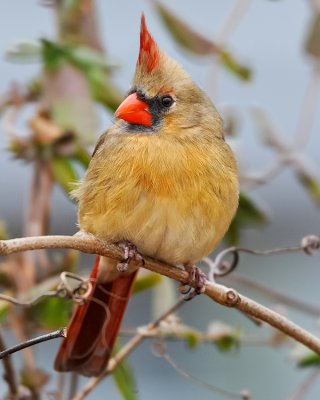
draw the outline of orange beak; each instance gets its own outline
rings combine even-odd
[[[147,126],[152,126],[152,116],[146,103],[138,99],[136,93],[132,93],[123,101],[115,112],[115,116],[126,121],[130,123],[142,125]]]

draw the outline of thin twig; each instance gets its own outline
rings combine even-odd
[[[23,325],[25,320],[21,318],[20,315],[11,308],[9,315],[9,322],[10,328],[15,334],[18,342],[22,343],[26,342],[26,333]],[[30,347],[26,347],[22,353],[23,364],[26,371],[34,371],[36,368],[35,355]]]
[[[0,294],[0,300],[2,300],[17,306],[24,306],[26,307],[34,305],[40,301],[45,298],[56,297],[60,297],[58,291],[49,291],[29,300],[24,300],[26,301],[16,299],[16,298],[4,294]]]
[[[121,349],[114,357],[110,360],[106,370],[103,374],[98,377],[90,379],[87,383],[81,390],[72,400],[82,400],[104,379],[113,372],[126,357],[135,349],[140,345],[145,338],[144,332],[139,332],[125,345]],[[184,296],[177,301],[177,302],[154,321],[145,328],[146,331],[152,330],[158,327],[159,324],[179,308],[186,302]]]
[[[12,361],[11,357],[7,357],[3,359],[4,374],[4,378],[7,383],[9,388],[9,392],[13,399],[14,398],[15,398],[18,393],[18,388],[15,376],[14,369],[12,365]],[[6,348],[2,335],[1,331],[0,333],[0,352],[4,351]]]
[[[236,0],[230,12],[224,22],[215,38],[215,42],[219,43],[222,48],[226,46],[233,32],[241,21],[245,13],[248,9],[252,0]],[[217,97],[217,83],[218,75],[221,69],[219,63],[216,62],[217,58],[214,56],[212,66],[209,72],[207,86],[209,89],[209,93]]]
[[[294,395],[289,399],[291,400],[303,400],[311,386],[314,385],[320,374],[320,369],[318,368],[314,368],[308,376],[307,379],[300,384],[297,390]]]
[[[260,319],[316,352],[320,355],[320,340],[316,337],[284,317],[277,313],[245,296],[241,295],[233,289],[224,286],[213,282],[207,281],[205,287],[205,294],[216,302],[222,305],[238,309],[255,318]],[[110,257],[114,259],[121,260],[123,256],[122,252],[117,246],[105,243],[100,240],[95,240],[93,236],[84,237],[78,236],[54,236],[23,238],[4,241],[0,241],[0,254],[5,255],[20,251],[43,248],[73,248],[86,253],[96,254]],[[187,272],[179,268],[160,262],[148,257],[144,258],[145,263],[143,267],[151,271],[159,273],[185,284],[189,283],[189,277]],[[302,246],[304,251],[309,248],[308,245]]]
[[[132,337],[139,333],[142,333],[146,339],[160,339],[164,340],[168,342],[183,341],[187,341],[191,335],[196,338],[196,344],[209,344],[211,345],[220,340],[223,335],[219,332],[215,333],[205,333],[195,330],[191,328],[188,330],[182,331],[173,329],[169,331],[167,328],[163,330],[159,329],[159,330],[156,329],[151,331],[145,329],[141,332],[141,330],[138,326],[138,328],[134,328],[122,329],[119,334],[119,336],[126,337]],[[239,344],[250,347],[262,346],[266,346],[273,347],[272,336],[264,338],[258,337],[253,337],[247,336],[245,337],[238,337]]]
[[[62,328],[58,330],[47,334],[42,335],[19,344],[0,352],[0,359],[2,359],[8,356],[9,355],[21,350],[43,342],[62,337],[66,337],[66,332],[65,328]]]
[[[257,121],[261,131],[263,140],[266,145],[275,151],[275,160],[266,170],[259,173],[247,174],[240,177],[240,181],[248,188],[254,188],[268,182],[280,173],[283,172],[285,167],[291,167],[298,175],[302,175],[311,180],[317,180],[317,176],[314,172],[318,167],[312,165],[312,160],[305,155],[302,148],[306,143],[314,121],[317,104],[317,98],[320,92],[320,67],[318,63],[314,68],[313,76],[306,94],[295,136],[298,137],[290,143],[284,140],[283,136],[271,122],[266,114],[262,110],[258,109],[253,111],[253,115]]]
[[[244,186],[248,189],[253,189],[257,187],[267,183],[274,178],[280,173],[284,171],[284,164],[286,163],[282,156],[274,161],[271,165],[267,167],[262,171],[249,174],[240,175],[239,179],[242,186]]]
[[[295,148],[301,151],[301,148],[305,147],[309,138],[309,135],[316,116],[316,112],[319,105],[320,85],[320,66],[317,61],[312,71],[309,83],[307,87],[300,113],[300,115],[295,134],[294,144]]]
[[[229,40],[231,35],[238,25],[242,19],[245,13],[248,9],[252,0],[237,0],[234,4],[228,16],[224,21],[222,26],[219,32],[216,37],[216,41],[220,44],[224,45]]]
[[[268,249],[266,250],[257,250],[246,248],[233,246],[226,249],[222,251],[216,256],[214,261],[207,257],[202,260],[206,262],[209,267],[209,280],[214,281],[215,277],[228,275],[233,271],[238,264],[239,260],[239,253],[246,253],[257,256],[266,256],[282,254],[299,252],[303,252],[309,255],[315,254],[320,248],[320,236],[316,235],[308,235],[302,238],[300,245],[288,247]],[[230,255],[234,256],[231,262],[225,261],[226,256]]]
[[[201,386],[220,394],[226,397],[245,400],[250,400],[250,396],[246,389],[240,393],[233,392],[227,389],[222,388],[212,384],[204,381],[198,378],[186,371],[179,367],[169,354],[163,349],[159,355],[162,358],[180,375],[185,378]]]

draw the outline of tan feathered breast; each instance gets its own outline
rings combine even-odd
[[[210,253],[224,235],[235,213],[238,202],[238,187],[236,163],[229,147],[221,137],[213,137],[211,141],[198,140],[196,134],[188,135],[187,129],[183,135],[163,135],[118,133],[116,124],[100,140],[82,184],[74,193],[79,202],[79,222],[81,230],[91,233],[104,240],[114,242],[125,240],[134,243],[141,253],[172,264],[196,262]]]

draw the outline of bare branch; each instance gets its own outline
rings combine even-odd
[[[246,400],[250,400],[250,395],[246,389],[240,393],[233,392],[229,390],[225,389],[204,381],[194,376],[188,372],[178,366],[171,356],[167,353],[165,344],[162,341],[160,344],[160,350],[158,347],[156,355],[164,359],[178,374],[187,379],[197,384],[215,392],[227,397],[232,398]]]
[[[301,151],[301,148],[305,147],[309,138],[309,135],[313,125],[316,116],[316,112],[319,104],[320,86],[320,66],[318,62],[316,62],[312,71],[309,83],[307,87],[303,103],[301,108],[300,115],[295,134],[295,139],[294,144],[295,148]]]
[[[272,299],[278,302],[293,308],[314,317],[320,317],[320,307],[315,306],[311,304],[308,304],[297,299],[276,291],[275,290],[256,282],[246,277],[238,275],[231,275],[226,278],[229,283],[235,284],[239,284],[245,287],[256,291],[263,295]]]
[[[302,400],[304,399],[306,395],[308,390],[313,386],[318,379],[320,374],[320,369],[318,368],[314,368],[307,377],[305,381],[302,382],[295,393],[290,399],[291,400]]]
[[[65,328],[62,328],[58,330],[47,334],[42,335],[19,344],[0,352],[0,359],[2,359],[8,356],[9,355],[26,348],[34,345],[40,343],[50,340],[62,337],[66,337],[66,332]]]
[[[4,375],[4,379],[5,379],[7,383],[9,388],[9,392],[13,399],[14,398],[15,398],[18,393],[18,388],[12,363],[11,357],[7,357],[3,359]],[[0,334],[0,351],[4,351],[6,347],[4,342],[3,339],[1,331]]]
[[[224,45],[229,41],[231,35],[241,21],[244,15],[248,9],[251,3],[251,0],[237,0],[234,4],[229,14],[223,23],[218,34],[217,33],[216,41]]]
[[[284,317],[277,313],[245,296],[241,295],[235,290],[213,282],[207,281],[205,287],[205,294],[216,302],[227,307],[232,307],[244,312],[252,317],[259,319],[265,322],[306,346],[320,355],[320,340],[316,337]],[[71,248],[79,250],[85,253],[97,254],[121,260],[123,256],[122,252],[117,246],[105,243],[103,241],[96,239],[91,235],[85,236],[85,234],[76,236],[50,236],[13,239],[4,241],[0,241],[0,255],[7,255],[19,251],[32,250],[44,248]],[[188,273],[181,269],[161,262],[145,256],[143,267],[149,270],[166,276],[187,285],[189,281]],[[300,245],[302,250],[314,248],[306,241]],[[291,249],[298,251],[298,245]],[[280,252],[281,248],[276,251]],[[314,236],[310,235],[309,238]]]
[[[223,276],[227,275],[233,271],[237,265],[239,261],[239,253],[242,252],[258,256],[266,256],[289,253],[298,252],[302,252],[302,251],[308,255],[312,255],[320,249],[320,236],[316,235],[308,235],[302,238],[300,245],[296,246],[289,247],[277,248],[265,250],[255,250],[236,246],[228,248],[222,251],[216,256],[214,261],[207,257],[202,260],[207,263],[210,269],[209,274],[210,281],[214,281],[215,277],[219,276]],[[226,256],[231,255],[233,258],[231,262],[225,261]]]

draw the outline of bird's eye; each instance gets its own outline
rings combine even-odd
[[[161,103],[163,107],[169,108],[174,102],[173,98],[170,96],[163,96],[161,99]]]

